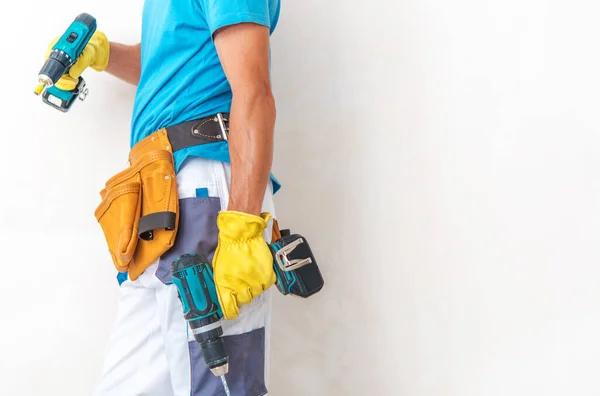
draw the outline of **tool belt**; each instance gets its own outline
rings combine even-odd
[[[110,178],[100,192],[101,202],[95,211],[95,216],[103,231],[115,268],[120,272],[128,272],[129,278],[134,280],[174,244],[179,224],[179,201],[173,153],[181,149],[198,145],[227,140],[229,128],[229,114],[221,113],[214,116],[186,122],[158,130],[137,143],[129,153],[129,167]]]

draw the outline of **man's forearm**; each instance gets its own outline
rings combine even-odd
[[[275,101],[269,89],[265,87],[264,91],[254,92],[243,91],[239,93],[234,92],[230,114],[230,124],[229,143],[231,162],[231,183],[228,210],[238,211],[256,215],[260,214],[267,184],[269,180],[273,158],[274,128],[276,113]]]
[[[112,42],[110,42],[110,53],[109,60],[106,72],[120,79],[133,85],[137,85],[140,78],[140,69],[141,71],[140,58],[141,48],[140,44],[128,45]]]

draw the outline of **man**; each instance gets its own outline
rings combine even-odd
[[[275,107],[270,81],[270,38],[279,18],[279,0],[145,0],[143,12],[141,43],[126,45],[110,41],[98,30],[71,71],[56,84],[60,87],[72,83],[87,67],[106,72],[137,87],[131,125],[131,148],[162,127],[184,134],[190,129],[178,126],[201,119],[199,138],[205,125],[214,123],[225,133],[212,136],[216,141],[173,149],[180,209],[178,232],[173,247],[132,279],[131,273],[120,272],[119,279],[121,293],[116,324],[108,346],[103,372],[94,396],[199,396],[224,395],[221,381],[208,370],[183,317],[183,311],[170,275],[170,262],[183,253],[206,254],[213,266],[220,301],[226,319],[223,324],[225,342],[230,358],[229,372],[226,377],[233,396],[259,396],[267,394],[270,299],[271,286],[276,281],[268,248],[275,214],[272,195],[280,187],[270,173],[273,154]]]

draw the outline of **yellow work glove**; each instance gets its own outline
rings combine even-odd
[[[273,258],[263,234],[271,215],[263,212],[260,217],[236,211],[221,211],[217,218],[217,225],[219,230],[217,247],[212,262],[217,294],[225,319],[231,320],[239,316],[239,307],[249,303],[275,283],[276,277],[273,267]]]
[[[110,47],[109,42],[106,36],[103,32],[96,30],[75,63],[71,67],[68,73],[64,74],[55,84],[57,88],[64,90],[73,90],[77,85],[78,79],[88,66],[97,71],[104,71],[107,67],[110,54]],[[61,36],[57,37],[49,44],[45,59],[48,59],[53,47]]]

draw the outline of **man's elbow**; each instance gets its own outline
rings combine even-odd
[[[233,99],[234,103],[238,106],[243,106],[248,111],[257,111],[263,114],[263,116],[270,116],[275,118],[276,108],[274,95],[273,94],[269,83],[261,81],[262,82],[248,83],[232,89]]]

